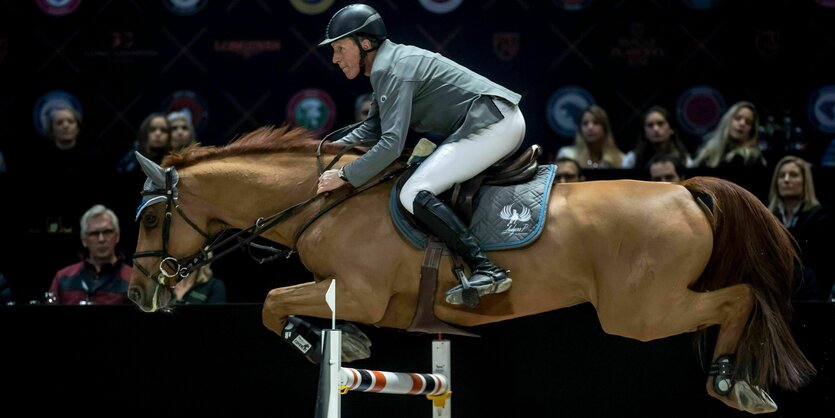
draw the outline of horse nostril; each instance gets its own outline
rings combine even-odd
[[[129,299],[135,303],[139,303],[142,296],[141,291],[135,288],[130,288],[128,292],[128,295]]]

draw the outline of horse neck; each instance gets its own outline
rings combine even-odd
[[[212,233],[224,228],[245,229],[255,224],[256,220],[269,217],[314,196],[318,176],[314,156],[277,153],[228,157],[223,159],[206,161],[184,169],[180,173],[180,205],[198,206],[194,209],[204,211]],[[303,216],[291,216],[266,233],[264,237],[290,247],[296,230],[304,221]]]

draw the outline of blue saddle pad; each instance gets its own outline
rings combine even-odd
[[[533,179],[525,183],[506,186],[483,186],[476,197],[475,207],[469,228],[479,241],[484,250],[498,250],[516,248],[530,244],[538,238],[543,229],[547,212],[548,202],[556,171],[555,166],[551,164],[539,167]],[[427,243],[427,235],[402,216],[399,209],[398,187],[393,187],[390,196],[390,210],[394,222],[400,232],[412,244],[421,249],[425,248]]]

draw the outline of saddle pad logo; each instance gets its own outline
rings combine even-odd
[[[290,0],[291,5],[298,11],[304,14],[310,15],[314,15],[322,13],[333,5],[334,0]]]
[[[547,118],[549,125],[555,132],[564,137],[574,137],[577,126],[577,123],[583,111],[587,109],[596,102],[593,97],[587,90],[580,87],[574,86],[569,86],[558,89],[554,92],[549,99],[547,109]]]
[[[499,215],[500,218],[506,220],[507,224],[502,233],[505,235],[511,235],[528,232],[531,228],[529,221],[531,221],[531,209],[523,205],[520,212],[511,204],[503,207]]]
[[[428,10],[433,13],[439,14],[443,14],[448,13],[458,8],[462,4],[463,0],[419,0],[419,2],[422,6]]]
[[[79,7],[81,0],[36,0],[37,6],[44,12],[50,15],[57,16],[63,16],[72,13]]]
[[[695,86],[685,91],[679,98],[677,104],[677,115],[680,126],[691,135],[697,136],[701,136],[705,134],[717,124],[726,106],[723,96],[716,90],[708,86]]]
[[[320,89],[312,88],[308,88],[298,92],[288,101],[287,112],[287,120],[296,126],[301,126],[314,132],[318,135],[322,135],[331,129],[336,119],[336,108],[335,103],[328,93]]]
[[[811,95],[808,105],[808,116],[811,123],[815,128],[825,133],[835,133],[835,85],[828,85],[820,88]]]
[[[58,108],[62,108],[69,107],[76,110],[79,114],[83,113],[80,101],[72,94],[66,91],[60,90],[53,90],[40,97],[36,103],[33,110],[33,117],[34,127],[41,136],[46,136],[49,120],[49,116],[52,111]]]

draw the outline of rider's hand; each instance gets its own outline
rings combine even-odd
[[[338,169],[331,169],[323,172],[319,179],[317,189],[317,194],[328,192],[336,189],[345,185],[347,182],[342,179],[338,176]]]

